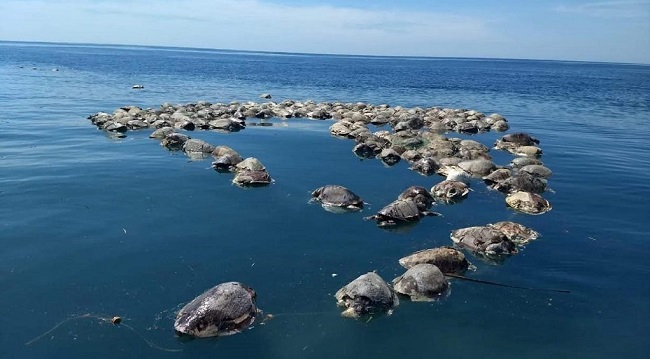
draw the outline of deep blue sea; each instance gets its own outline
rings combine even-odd
[[[290,54],[249,53],[187,49],[0,43],[0,358],[432,358],[648,358],[650,354],[650,185],[650,65],[515,60],[357,57]],[[536,217],[508,210],[502,194],[489,190],[479,181],[472,182],[473,193],[463,203],[435,208],[444,216],[426,218],[407,231],[385,231],[361,218],[376,212],[410,185],[432,186],[443,178],[420,176],[403,163],[387,169],[379,160],[360,160],[352,154],[353,141],[333,138],[327,130],[334,120],[272,119],[273,127],[250,127],[233,134],[194,130],[190,135],[261,159],[276,182],[267,188],[242,189],[230,184],[232,176],[212,171],[209,160],[191,161],[183,153],[167,151],[148,136],[151,130],[129,131],[126,138],[116,139],[93,126],[86,116],[128,105],[156,108],[163,103],[257,101],[268,91],[278,103],[284,99],[354,102],[403,106],[466,108],[506,116],[513,132],[525,131],[541,140],[544,164],[553,170],[546,196],[554,210]],[[498,266],[467,254],[478,269],[466,276],[518,286],[570,290],[570,294],[509,288],[452,280],[449,296],[434,303],[401,302],[392,315],[365,322],[342,318],[332,294],[359,275],[374,270],[388,281],[404,272],[396,260],[417,250],[449,244],[452,229],[510,219],[536,229],[543,236]],[[176,310],[217,283],[236,280],[256,289],[259,307],[276,318],[232,337],[182,341],[172,331]],[[326,184],[341,184],[353,190],[371,204],[362,212],[336,215],[308,202],[311,190]],[[471,136],[448,133],[449,137],[471,138],[490,146],[503,134],[493,132]],[[492,149],[493,161],[506,166],[513,155]],[[122,316],[124,325],[115,326],[97,318]],[[143,90],[130,89],[135,83],[146,85]]]

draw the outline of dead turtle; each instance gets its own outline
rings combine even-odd
[[[178,313],[173,327],[177,333],[197,337],[223,336],[238,333],[250,326],[255,320],[258,310],[256,306],[256,294],[253,289],[239,282],[227,282],[218,285],[206,291],[184,306]]]
[[[517,253],[516,245],[511,241],[501,232],[488,226],[473,226],[459,229],[452,231],[450,236],[453,242],[472,251],[477,254],[490,258]]]
[[[508,195],[505,200],[507,205],[514,209],[527,214],[536,215],[545,213],[551,210],[552,206],[548,201],[538,194],[528,192],[518,191]]]
[[[215,147],[207,142],[199,139],[189,139],[185,141],[182,147],[183,151],[188,154],[195,153],[208,154],[212,153]]]
[[[511,167],[516,169],[524,167],[528,165],[543,165],[543,164],[539,159],[528,157],[518,157],[513,159],[510,163]]]
[[[447,289],[449,285],[442,271],[435,265],[426,263],[422,263],[409,268],[406,272],[392,281],[395,292],[404,295],[409,296],[412,301],[431,301],[440,298],[443,293]]]
[[[533,137],[528,134],[519,132],[517,133],[507,134],[503,136],[495,142],[495,147],[499,149],[505,149],[518,147],[523,146],[534,146],[539,144],[540,142],[539,140]]]
[[[418,206],[414,200],[410,199],[397,199],[384,207],[376,214],[372,216],[366,217],[363,219],[375,219],[379,227],[391,227],[416,222],[423,216],[436,216],[441,214],[435,212],[423,211],[419,210]]]
[[[419,210],[422,211],[430,209],[434,203],[434,199],[430,192],[423,187],[419,186],[410,186],[399,195],[397,199],[409,199],[414,200]]]
[[[461,169],[466,172],[472,176],[481,178],[479,177],[485,176],[489,174],[494,171],[497,167],[493,161],[485,159],[476,159],[474,160],[470,160],[459,162],[457,166]]]
[[[519,171],[525,173],[529,174],[536,177],[544,178],[548,178],[552,176],[552,172],[549,168],[542,165],[535,164],[531,164],[520,168]]]
[[[452,180],[445,180],[431,187],[431,192],[436,199],[441,202],[446,204],[450,204],[457,203],[465,199],[471,190],[467,184],[460,181]]]
[[[213,161],[211,165],[214,170],[221,172],[232,172],[236,165],[242,161],[242,158],[237,154],[225,154],[225,155],[218,157]]]
[[[398,305],[399,301],[396,295],[384,280],[378,274],[370,272],[360,276],[336,292],[335,297],[339,306],[346,308],[341,314],[345,317],[358,318],[370,315],[388,312]]]
[[[403,267],[408,269],[418,264],[427,263],[432,264],[439,268],[443,273],[460,274],[466,271],[471,265],[462,252],[452,247],[446,246],[441,247],[421,250],[399,259],[399,264]]]
[[[161,145],[171,150],[177,150],[182,149],[183,145],[186,141],[190,139],[190,137],[181,133],[173,132],[165,136],[161,142]]]
[[[518,245],[526,245],[531,241],[536,239],[541,235],[532,229],[518,223],[510,221],[501,221],[493,224],[488,224],[488,226],[497,230],[504,234],[505,236],[513,242]]]
[[[495,189],[495,187],[498,183],[511,177],[511,170],[506,168],[500,168],[502,169],[497,169],[486,176],[482,177],[483,182],[490,188]]]
[[[415,171],[425,176],[429,176],[436,172],[440,168],[440,164],[432,157],[424,157],[414,162],[410,169]]]
[[[149,138],[162,139],[164,139],[167,135],[172,133],[175,131],[174,128],[167,126],[156,129],[156,130],[149,135]]]
[[[241,187],[259,187],[269,185],[272,181],[272,179],[266,170],[252,170],[244,169],[238,170],[232,181],[235,184]]]
[[[391,148],[386,148],[381,151],[377,157],[385,164],[388,166],[396,165],[394,164],[398,163],[401,159],[400,154],[395,150]]]
[[[237,172],[242,171],[265,171],[266,169],[260,161],[256,158],[252,157],[249,157],[238,163],[235,167],[235,171]]]
[[[337,210],[348,211],[357,211],[363,209],[363,200],[355,193],[345,187],[338,185],[325,185],[327,186],[320,187],[311,192],[312,199],[320,202],[323,208],[329,211],[338,212]]]
[[[546,191],[547,187],[547,180],[545,179],[533,176],[525,172],[518,172],[518,173],[493,185],[492,188],[504,193],[510,193],[518,191],[522,191],[534,193],[542,193]]]

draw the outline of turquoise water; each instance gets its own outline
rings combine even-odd
[[[645,333],[650,330],[650,283],[648,208],[650,77],[649,66],[541,61],[355,57],[243,53],[200,50],[0,43],[0,288],[0,358],[76,358],[89,357],[192,358],[214,356],[330,358],[334,356],[365,358],[390,357],[526,357],[645,358],[650,352]],[[429,188],[442,178],[420,176],[403,163],[387,169],[377,160],[360,160],[351,153],[353,142],[329,136],[330,120],[272,120],[274,127],[249,127],[239,133],[191,132],[192,137],[233,147],[243,155],[260,158],[276,182],[269,187],[245,190],[231,185],[231,175],[213,172],[208,161],[191,161],[181,153],[168,152],[148,137],[150,131],[129,131],[124,139],[113,139],[92,125],[86,116],[126,105],[156,107],[163,103],[255,101],[265,91],[276,99],[384,103],[409,107],[449,106],[505,115],[513,131],[525,131],[540,139],[544,163],[555,172],[548,185],[555,191],[544,195],[553,205],[553,211],[540,216],[521,215],[506,208],[502,196],[473,181],[473,191],[464,203],[436,208],[444,217],[425,218],[407,232],[384,231],[361,217],[372,214],[412,184]],[[544,236],[498,266],[469,256],[478,269],[468,276],[520,286],[571,290],[570,294],[520,290],[453,280],[448,298],[436,303],[401,303],[393,315],[362,322],[341,318],[332,294],[352,279],[374,269],[387,281],[403,273],[397,259],[419,249],[451,244],[451,229],[511,219],[538,230]],[[235,279],[256,289],[259,307],[276,318],[232,337],[182,342],[172,332],[175,310],[208,288]],[[344,185],[361,195],[371,205],[361,213],[335,215],[308,203],[310,191],[329,182]],[[490,145],[502,134],[489,133],[464,137]],[[123,316],[125,326],[114,326],[83,314],[102,317]],[[513,156],[491,150],[496,163],[506,165]],[[145,84],[144,91],[131,90],[134,83]],[[65,319],[59,327],[39,337]]]

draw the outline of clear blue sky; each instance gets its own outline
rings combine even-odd
[[[495,0],[349,0],[6,0],[0,0],[0,40],[172,46],[268,51],[379,55],[521,58],[650,63],[650,0],[579,1]]]

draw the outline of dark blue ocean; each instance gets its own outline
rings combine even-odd
[[[650,185],[650,65],[515,60],[357,57],[233,52],[185,49],[0,43],[0,358],[433,358],[646,358],[650,356]],[[249,127],[235,134],[196,130],[189,135],[217,145],[230,145],[245,157],[258,157],[276,181],[267,188],[242,189],[230,184],[232,176],[212,171],[209,160],[193,161],[181,153],[167,151],[148,136],[151,130],[129,131],[124,139],[113,138],[91,124],[87,115],[128,105],[156,108],[163,103],[257,101],[261,93],[272,93],[273,99],[383,103],[393,106],[464,108],[505,115],[513,132],[525,131],[541,140],[544,164],[553,170],[546,196],[554,210],[536,217],[508,210],[501,194],[474,180],[469,198],[460,204],[435,208],[444,216],[424,218],[415,227],[399,232],[382,230],[363,218],[380,209],[410,185],[432,186],[443,178],[409,172],[406,162],[387,169],[379,160],[360,160],[352,154],[353,141],[333,138],[327,130],[334,120],[272,119],[273,127]],[[452,229],[495,222],[510,219],[535,229],[543,236],[499,265],[467,255],[478,269],[466,276],[524,287],[566,289],[571,293],[525,290],[452,280],[449,296],[435,303],[401,302],[392,315],[365,322],[342,318],[332,294],[359,275],[374,270],[388,281],[404,272],[396,260],[417,250],[451,244],[449,235]],[[275,318],[236,335],[217,339],[179,340],[172,329],[176,310],[199,294],[218,283],[236,280],[255,288],[260,308]],[[308,202],[311,190],[326,184],[341,184],[355,191],[370,204],[362,213],[332,214]],[[491,146],[502,132],[474,135],[446,134],[451,137],[470,138]],[[513,155],[492,149],[495,163],[506,166]],[[124,325],[115,326],[98,318],[122,316]],[[143,90],[130,89],[135,83],[146,85]]]

